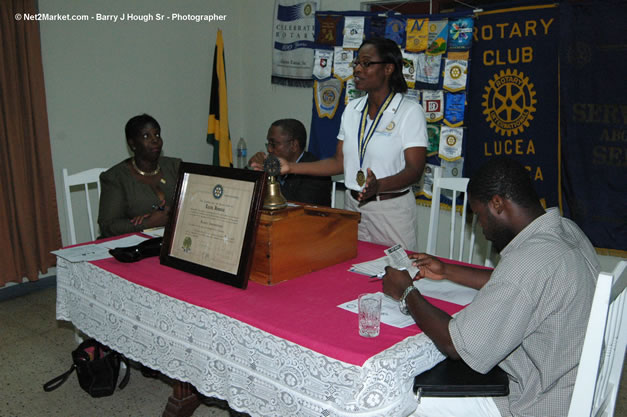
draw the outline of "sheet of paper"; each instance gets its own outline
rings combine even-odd
[[[109,249],[132,246],[136,245],[148,239],[148,238],[136,235],[132,235],[127,237],[108,241],[97,244],[89,244],[53,251],[50,253],[63,258],[71,262],[93,261],[112,257],[109,253]]]
[[[75,262],[92,261],[112,257],[109,253],[109,248],[104,247],[96,244],[85,245],[53,251],[51,253],[67,260],[71,262]]]
[[[414,282],[414,284],[423,295],[461,305],[469,305],[478,291],[474,289],[446,280],[433,280],[425,278]]]
[[[414,286],[416,286],[423,295],[461,305],[469,305],[478,291],[452,282],[447,280],[441,280],[421,279],[414,282]],[[381,322],[396,327],[401,328],[415,324],[413,317],[400,313],[399,302],[390,297],[383,295],[382,302]],[[358,300],[356,299],[336,306],[349,311],[358,314]]]
[[[383,294],[382,299],[381,322],[398,328],[402,328],[411,325],[416,325],[412,317],[401,313],[399,307],[399,302]],[[356,299],[336,306],[338,307],[354,313],[358,315],[358,300]]]
[[[168,256],[207,268],[212,268],[233,275],[237,274],[241,258],[244,254],[244,246],[247,227],[252,219],[250,213],[254,192],[254,182],[232,178],[186,172],[181,181],[179,202],[176,209],[172,214],[176,220],[172,233],[172,238]]]
[[[152,237],[163,237],[164,235],[164,227],[157,227],[159,228],[154,228],[146,229],[141,233],[143,233]]]

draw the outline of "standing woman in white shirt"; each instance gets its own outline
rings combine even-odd
[[[349,102],[342,116],[335,156],[312,163],[291,163],[281,160],[281,172],[314,175],[345,175],[346,194],[345,205],[347,209],[361,212],[358,239],[386,245],[401,243],[409,250],[417,250],[416,231],[416,202],[410,186],[418,181],[424,169],[428,142],[424,112],[419,104],[405,96],[407,86],[402,73],[402,54],[395,42],[381,37],[364,41],[358,51],[358,56],[352,65],[356,88],[366,92],[366,96]]]

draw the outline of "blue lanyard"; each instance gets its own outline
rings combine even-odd
[[[367,123],[367,117],[369,105],[367,101],[362,111],[361,119],[359,127],[358,144],[360,167],[362,167],[367,146],[371,139],[376,129],[385,110],[386,110],[395,94],[394,92],[390,92],[379,109],[367,133],[365,132]]]

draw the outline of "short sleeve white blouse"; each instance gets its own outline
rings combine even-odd
[[[348,189],[357,191],[361,189],[356,180],[357,173],[361,168],[366,174],[366,169],[370,168],[377,178],[385,178],[397,174],[405,168],[404,150],[413,147],[427,147],[428,141],[424,111],[419,104],[401,93],[396,93],[380,120],[372,137],[367,146],[362,166],[360,168],[359,147],[359,128],[362,112],[367,102],[367,96],[350,101],[342,115],[338,139],[343,141],[343,149],[345,184]]]

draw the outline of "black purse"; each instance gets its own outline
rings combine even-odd
[[[118,261],[127,263],[136,262],[148,257],[157,256],[160,254],[163,238],[164,237],[157,237],[142,242],[136,245],[127,247],[120,247],[109,250],[109,253]]]
[[[113,394],[116,388],[121,361],[126,364],[126,372],[118,388],[123,389],[127,384],[130,377],[130,367],[128,361],[124,356],[102,344],[94,339],[87,339],[80,344],[72,353],[72,357],[73,363],[69,370],[47,382],[43,386],[44,391],[49,392],[54,390],[61,386],[76,369],[78,380],[82,389],[93,397],[100,397],[109,396]]]

